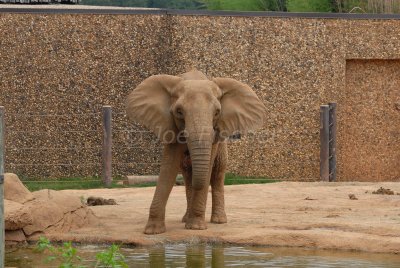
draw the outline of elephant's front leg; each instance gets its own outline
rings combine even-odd
[[[160,174],[157,183],[156,189],[150,209],[148,221],[144,231],[145,234],[155,234],[162,233],[166,231],[165,222],[165,209],[168,198],[176,179],[178,172],[184,149],[184,145],[178,143],[174,144],[168,144],[164,146],[163,157],[162,157]]]
[[[212,197],[212,209],[211,222],[220,224],[222,223],[226,223],[227,219],[225,211],[224,194],[224,184],[225,172],[227,164],[227,146],[225,142],[220,144],[217,155],[215,159],[212,173],[211,177]]]
[[[227,219],[225,211],[224,196],[224,184],[225,170],[221,171],[219,171],[213,172],[211,179],[212,195],[212,207],[211,222],[219,224],[228,222],[227,221]]]

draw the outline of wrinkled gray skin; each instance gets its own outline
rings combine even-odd
[[[142,124],[156,133],[164,145],[160,174],[153,200],[150,208],[149,219],[144,231],[147,234],[156,234],[165,232],[165,207],[177,175],[180,170],[185,180],[187,203],[186,212],[182,220],[187,229],[206,229],[205,213],[208,190],[210,183],[212,188],[212,208],[211,223],[226,223],[227,219],[224,206],[224,177],[227,161],[227,146],[225,141],[228,136],[238,132],[244,133],[249,130],[254,130],[262,126],[265,115],[265,107],[252,90],[246,85],[234,79],[222,78],[217,78],[210,80],[202,73],[198,71],[191,71],[180,76],[156,75],[144,80],[127,98],[127,114],[132,120]]]

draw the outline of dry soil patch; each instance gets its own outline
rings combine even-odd
[[[373,252],[400,253],[400,195],[376,195],[371,192],[381,187],[388,188],[400,193],[400,183],[339,183],[282,182],[270,184],[226,186],[226,210],[229,223],[220,225],[208,223],[208,230],[186,230],[181,220],[186,206],[184,187],[176,185],[171,194],[167,207],[166,220],[167,232],[159,235],[144,235],[143,231],[148,215],[148,211],[155,188],[144,188],[75,190],[65,191],[71,194],[87,197],[98,196],[115,199],[118,205],[114,206],[101,206],[91,207],[98,220],[95,224],[78,230],[50,235],[53,239],[78,241],[91,243],[112,242],[120,242],[138,245],[150,245],[174,242],[186,242],[201,241],[256,245],[305,247],[325,249],[334,249],[357,250]],[[211,196],[209,196],[206,218],[210,217]],[[359,200],[350,199],[349,194],[354,194]]]

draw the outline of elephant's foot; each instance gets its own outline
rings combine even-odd
[[[218,213],[212,214],[211,219],[211,223],[221,224],[226,223],[227,223],[227,218],[225,212],[221,213]]]
[[[158,234],[166,232],[165,222],[163,221],[149,220],[145,228],[144,233],[147,234]]]
[[[185,227],[186,229],[201,230],[207,229],[207,226],[205,221],[203,217],[196,217],[192,218],[189,218],[187,219]]]
[[[188,220],[188,214],[190,213],[186,212],[182,219],[183,220],[181,221],[186,223]]]

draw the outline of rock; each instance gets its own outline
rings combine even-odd
[[[133,176],[127,176],[126,180],[127,180],[129,185],[133,185],[145,183],[157,182],[158,180],[158,175],[139,176],[137,176],[131,175]]]
[[[47,233],[64,233],[74,229],[78,229],[85,226],[90,223],[95,222],[96,218],[91,210],[85,207],[86,208],[81,208],[75,211],[70,213],[66,213],[62,219],[63,220],[61,220],[55,224],[48,227],[45,231]]]
[[[31,200],[34,198],[32,194],[23,184],[19,179],[18,176],[12,173],[6,173],[4,178],[4,199],[10,200],[13,201],[23,204]]]
[[[181,180],[177,180],[175,184],[175,185],[179,186],[183,186],[184,185],[184,181]]]
[[[349,199],[352,200],[358,200],[358,198],[353,194],[348,194]]]
[[[310,200],[311,201],[316,200],[318,199],[307,197],[303,200]]]
[[[110,205],[117,205],[115,199],[105,199],[101,197],[94,197],[92,196],[87,199],[87,205],[90,206]]]
[[[23,205],[19,203],[12,201],[6,199],[5,201],[4,199],[4,204],[5,212],[4,210],[5,222],[5,230],[17,230],[22,228],[30,224],[32,224],[32,218],[30,214],[30,211]]]
[[[6,230],[5,233],[5,241],[8,242],[12,241],[13,242],[25,242],[26,240],[26,238],[24,232],[20,229],[12,231]]]
[[[63,218],[64,214],[63,212],[56,204],[42,200],[34,200],[26,204],[29,210],[33,219],[32,224],[25,226],[23,229],[26,235],[30,235],[36,232],[43,232],[47,228],[52,225],[56,224],[58,222]]]
[[[93,214],[81,201],[79,197],[61,192],[46,189],[33,193],[35,199],[25,204],[28,208],[32,216],[32,224],[28,225],[23,228],[25,234],[29,236],[37,232],[66,232],[83,226],[93,219]]]
[[[81,199],[74,195],[68,194],[61,191],[49,190],[50,189],[46,189],[34,192],[33,191],[33,196],[34,196],[36,200],[41,200],[45,202],[49,202],[55,204],[62,209],[62,212],[65,213],[73,211],[84,206],[84,205],[81,200]]]
[[[382,187],[381,187],[375,191],[372,192],[372,194],[390,195],[394,195],[394,191],[390,190],[391,189],[386,189]]]

